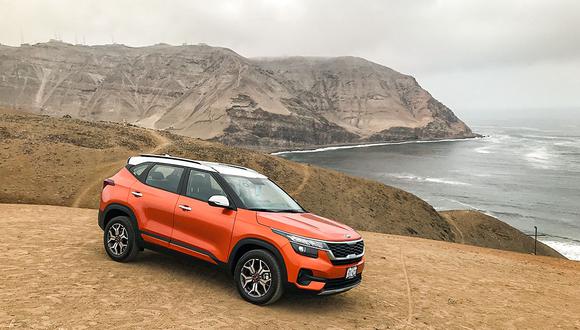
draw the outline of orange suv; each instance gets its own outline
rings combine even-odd
[[[272,303],[281,297],[286,288],[292,286],[322,295],[344,292],[360,284],[364,263],[364,242],[359,234],[347,226],[305,211],[297,202],[266,176],[244,167],[158,155],[142,155],[129,158],[127,165],[112,177],[104,180],[100,203],[98,224],[104,231],[104,247],[111,259],[121,262],[129,261],[146,248],[157,250],[171,250],[192,256],[223,267],[233,276],[240,295],[249,302],[260,305]]]

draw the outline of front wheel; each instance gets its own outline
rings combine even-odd
[[[282,275],[280,267],[276,259],[270,252],[263,250],[252,250],[247,252],[238,260],[234,273],[234,277],[239,294],[247,301],[257,305],[264,305],[271,304],[278,300],[282,295],[284,290]]]
[[[107,253],[112,260],[119,262],[127,262],[133,260],[139,251],[139,249],[136,243],[136,235],[132,225],[128,218],[124,216],[117,216],[109,221],[106,226],[104,232],[104,246]]]

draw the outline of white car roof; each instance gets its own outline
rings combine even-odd
[[[136,165],[147,162],[152,162],[176,165],[223,174],[252,178],[267,178],[267,177],[251,169],[240,166],[220,163],[194,160],[184,158],[174,157],[167,155],[155,155],[143,154],[143,155],[131,157],[128,160],[128,164],[132,165]]]

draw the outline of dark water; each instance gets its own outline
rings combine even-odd
[[[538,227],[542,240],[569,257],[580,260],[580,125],[568,123],[549,124],[540,120],[518,127],[510,123],[500,123],[471,126],[477,132],[488,136],[482,139],[428,143],[416,143],[343,149],[329,148],[307,153],[297,152],[285,153],[280,155],[291,160],[313,164],[380,181],[416,194],[439,210],[452,209],[477,209],[492,215],[529,234],[533,233],[534,226]]]

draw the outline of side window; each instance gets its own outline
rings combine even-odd
[[[132,167],[129,171],[136,177],[139,178],[144,171],[146,170],[149,165],[149,163],[144,163]]]
[[[226,194],[221,187],[213,177],[210,173],[195,170],[191,170],[190,173],[186,191],[186,196],[189,197],[207,202],[211,196],[215,195],[219,195],[226,196]]]
[[[145,181],[145,183],[151,186],[172,192],[177,193],[180,180],[183,173],[183,168],[160,164],[155,164],[150,170]]]

